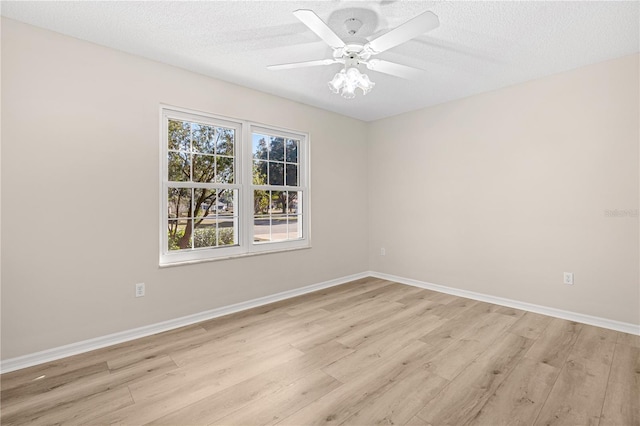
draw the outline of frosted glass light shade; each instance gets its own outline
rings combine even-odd
[[[351,67],[340,70],[340,72],[335,74],[332,80],[328,84],[331,91],[336,94],[340,93],[344,98],[349,99],[355,98],[355,92],[357,88],[361,89],[364,95],[370,92],[375,85],[375,83],[371,82],[367,75],[362,73],[355,67]]]

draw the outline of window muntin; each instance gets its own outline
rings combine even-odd
[[[164,207],[161,216],[162,229],[160,263],[165,264],[230,257],[257,252],[277,251],[309,246],[307,207],[302,207],[308,203],[307,174],[308,152],[306,135],[245,122],[235,121],[173,108],[163,107],[161,111],[162,121],[162,199]]]

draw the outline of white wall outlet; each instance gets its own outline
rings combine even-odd
[[[574,283],[574,274],[570,272],[564,272],[564,284],[569,285],[573,285]]]
[[[143,283],[136,283],[135,286],[135,297],[141,297],[145,296],[145,284]]]
[[[380,248],[380,256],[385,256],[386,254],[386,250],[383,246],[383,248]]]

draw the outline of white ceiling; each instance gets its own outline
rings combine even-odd
[[[3,16],[117,49],[367,121],[449,101],[590,64],[634,53],[639,51],[640,2],[461,2],[405,1],[303,1],[95,2],[25,2],[1,1],[1,11]],[[275,71],[266,70],[266,65],[329,58],[332,50],[291,14],[298,8],[312,9],[340,36],[346,38],[343,22],[348,17],[357,17],[365,23],[360,32],[365,37],[382,34],[426,10],[434,12],[440,18],[440,27],[411,41],[383,53],[377,57],[426,70],[424,80],[409,81],[366,70],[376,85],[370,94],[349,101],[328,91],[327,83],[342,65]]]

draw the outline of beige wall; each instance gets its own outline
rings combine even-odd
[[[632,323],[639,323],[638,258],[638,218],[606,218],[605,209],[638,209],[639,183],[638,56],[624,58],[369,124],[5,19],[2,23],[2,360],[369,270]],[[309,250],[158,269],[159,142],[158,105],[164,103],[311,132],[313,248]],[[561,284],[563,271],[575,272],[576,283],[572,288]],[[146,282],[147,297],[133,298],[133,284]],[[387,256],[378,256],[380,246],[386,248]]]
[[[2,358],[5,359],[174,318],[368,270],[366,222],[345,220],[345,212],[354,217],[366,217],[366,178],[365,123],[328,112],[8,20],[2,20]],[[159,207],[159,103],[165,103],[310,132],[312,159],[312,248],[294,252],[158,269]],[[133,298],[135,282],[146,282],[147,297]],[[336,201],[337,188],[343,196]]]
[[[438,284],[635,324],[640,324],[638,217],[605,217],[605,210],[639,209],[639,118],[638,55],[634,55],[376,122],[368,128],[370,231],[370,266],[372,270]],[[575,273],[575,285],[562,285],[563,272]],[[386,256],[379,256],[380,247],[386,247]]]

